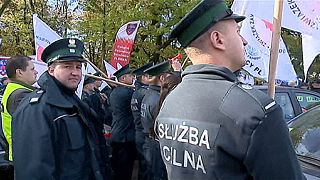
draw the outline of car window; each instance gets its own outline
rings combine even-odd
[[[293,106],[289,97],[289,94],[284,92],[276,92],[275,94],[275,98],[276,102],[280,105],[283,111],[284,119],[287,121],[295,117]]]
[[[296,95],[296,97],[300,105],[303,110],[308,110],[315,106],[320,104],[320,97],[312,94],[306,93],[299,92],[295,93]]]
[[[318,159],[319,161],[320,159],[320,140],[319,142],[320,136],[320,106],[318,106],[305,113],[300,116],[297,117],[290,126],[291,131],[290,132],[293,143],[294,146],[297,154],[300,155]]]

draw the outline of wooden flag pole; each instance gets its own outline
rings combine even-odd
[[[189,59],[188,55],[184,60],[181,66],[182,70],[184,70],[184,68],[183,68],[188,61]]]
[[[115,81],[110,79],[97,76],[91,74],[87,74],[88,77],[94,78],[100,80],[106,81],[113,84],[124,86],[131,88],[132,88],[136,87],[134,85],[130,85],[123,83]]]
[[[101,77],[90,74],[85,74],[89,77],[95,78],[96,79],[103,80],[110,83],[114,84],[128,87],[132,88],[136,87],[134,85],[130,85],[119,82],[112,80],[102,71],[94,64],[88,59],[85,59],[87,63],[89,63],[94,69],[100,73],[101,73],[102,76],[105,76],[103,77]]]
[[[283,10],[283,0],[275,0],[274,10],[273,27],[272,40],[271,44],[270,59],[269,67],[268,86],[268,95],[274,99],[275,93],[275,78],[276,74],[278,57],[279,51],[279,42],[281,34],[281,26]]]

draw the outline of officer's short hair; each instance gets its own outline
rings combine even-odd
[[[8,78],[15,78],[16,76],[16,71],[17,69],[21,69],[21,70],[25,71],[27,66],[28,66],[28,61],[29,61],[33,60],[29,57],[21,55],[16,55],[18,56],[14,56],[9,59],[6,66],[6,71]]]

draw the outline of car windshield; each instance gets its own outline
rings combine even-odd
[[[290,128],[290,132],[294,147],[298,155],[305,156],[319,160],[320,160],[320,110],[320,106],[318,106],[303,114],[294,119],[292,123],[289,127]]]

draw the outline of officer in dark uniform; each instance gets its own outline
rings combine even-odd
[[[238,23],[246,17],[236,15],[228,8],[223,0],[203,0],[188,14],[184,17],[171,33],[170,38],[177,38],[183,48],[193,64],[184,70],[182,82],[168,95],[164,102],[157,119],[157,133],[160,140],[161,155],[166,165],[169,179],[174,180],[191,180],[238,179],[279,179],[283,180],[304,179],[290,139],[288,129],[282,115],[281,107],[272,99],[262,92],[254,89],[250,86],[239,84],[234,73],[245,65],[244,46],[247,42],[239,33]]]
[[[82,100],[87,99],[88,99],[88,97],[94,93],[95,85],[95,79],[90,77],[86,75],[84,79],[83,88],[81,98]]]
[[[138,68],[132,72],[136,77],[135,86],[135,90],[132,96],[131,103],[131,108],[134,119],[135,129],[135,140],[139,164],[138,175],[138,179],[141,180],[146,179],[146,171],[147,167],[145,159],[143,155],[143,145],[145,140],[145,136],[143,132],[142,133],[143,129],[141,122],[141,102],[147,91],[148,85],[148,75],[144,73],[144,71],[152,66],[153,66],[153,62],[150,62]]]
[[[112,149],[112,165],[114,172],[114,180],[131,180],[134,161],[136,152],[135,143],[135,130],[132,112],[131,109],[131,98],[133,93],[133,89],[123,86],[118,86],[111,92],[110,97],[110,101],[112,113],[112,126],[111,124],[112,141],[111,145]],[[131,73],[131,70],[129,64],[116,71],[114,74],[117,78],[119,82],[130,85],[133,83],[134,77]]]
[[[153,180],[163,180],[167,179],[167,174],[162,160],[160,155],[159,144],[151,135],[153,132],[153,125],[156,118],[156,115],[160,98],[160,93],[162,81],[163,81],[170,69],[170,61],[165,61],[155,65],[145,70],[144,73],[149,74],[149,87],[147,92],[142,100],[141,107],[141,121],[143,128],[143,132],[145,136],[145,142],[143,146],[144,152],[144,156],[147,162],[147,169],[148,179]]]
[[[84,59],[82,55],[84,49],[84,45],[80,40],[71,38],[65,38],[52,43],[43,51],[42,60],[48,64],[48,70],[40,78],[38,82],[41,89],[33,92],[23,100],[13,116],[13,145],[15,172],[16,179],[63,179],[102,180],[108,178],[107,171],[105,143],[103,135],[101,131],[97,131],[95,124],[97,117],[93,111],[76,96],[75,92],[82,76],[81,71],[82,63]]]

